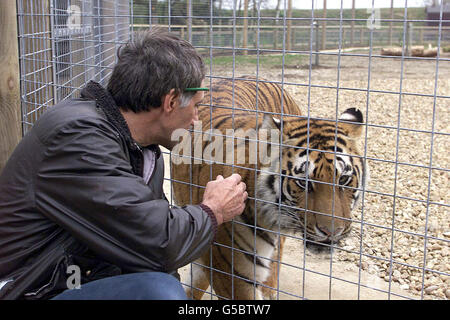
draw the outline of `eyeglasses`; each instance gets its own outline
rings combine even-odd
[[[209,88],[202,87],[199,87],[195,88],[187,88],[183,91],[186,92],[201,91],[209,91]]]

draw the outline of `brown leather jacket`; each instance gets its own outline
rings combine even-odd
[[[170,206],[163,193],[164,163],[158,146],[150,146],[145,152],[154,152],[154,169],[148,183],[144,180],[144,150],[133,141],[125,121],[108,92],[95,82],[90,82],[82,92],[82,98],[65,101],[51,108],[44,113],[18,145],[0,175],[0,299],[47,299],[67,289],[67,267],[74,264],[80,267],[83,283],[113,275],[154,270],[176,274],[177,269],[199,257],[209,246],[214,238],[217,223],[213,214],[206,206],[190,205],[180,208]]]

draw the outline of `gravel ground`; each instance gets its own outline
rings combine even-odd
[[[363,203],[353,214],[354,224],[350,235],[338,243],[333,253],[319,253],[312,255],[327,265],[333,258],[333,271],[362,272],[376,277],[388,285],[387,290],[400,287],[402,296],[426,299],[450,299],[450,218],[448,206],[450,197],[449,178],[450,159],[448,151],[450,147],[450,99],[404,94],[400,96],[397,92],[431,95],[436,91],[437,96],[450,96],[450,61],[440,61],[436,83],[436,60],[405,60],[402,67],[401,59],[383,58],[371,58],[369,83],[369,59],[365,57],[342,56],[339,62],[337,56],[320,56],[320,66],[311,69],[311,88],[308,87],[310,68],[303,63],[310,61],[307,57],[298,65],[264,67],[259,65],[258,72],[260,77],[276,81],[284,79],[285,87],[298,103],[304,115],[308,113],[308,92],[310,96],[309,115],[335,119],[336,115],[349,107],[358,107],[368,120],[366,145],[362,140],[361,149],[365,151],[371,170],[371,177]],[[236,66],[233,76],[256,74],[256,66]],[[232,76],[234,72],[213,66],[212,72],[214,76]],[[338,270],[341,262],[350,262],[353,270]],[[302,246],[301,241],[294,241],[294,246]],[[399,76],[403,67],[403,79]],[[440,57],[450,58],[449,54]],[[338,62],[341,70],[338,75]],[[430,171],[430,154],[432,158]]]

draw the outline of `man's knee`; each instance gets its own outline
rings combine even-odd
[[[182,300],[187,299],[185,292],[180,282],[173,276],[166,273],[160,272],[147,272],[142,274],[141,280],[136,283],[140,288],[142,297],[142,299],[157,300]]]
[[[181,283],[174,277],[166,273],[156,272],[137,273],[127,274],[106,278],[91,282],[82,285],[80,290],[67,290],[53,299],[74,300],[131,300],[182,300],[187,298]]]

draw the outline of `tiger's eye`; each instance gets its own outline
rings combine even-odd
[[[348,184],[349,184],[352,179],[352,176],[350,175],[341,175],[341,177],[339,179],[339,185],[343,185],[344,186]]]

